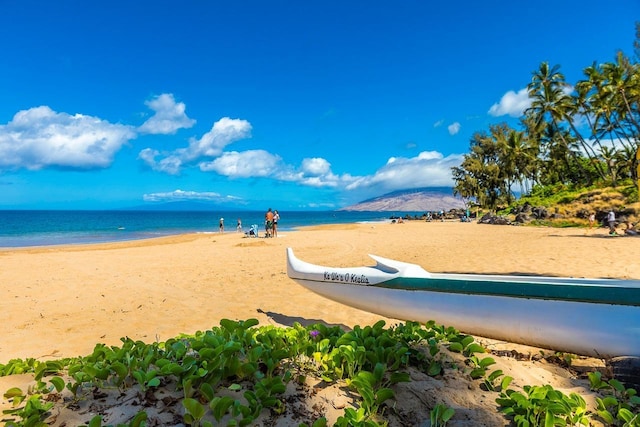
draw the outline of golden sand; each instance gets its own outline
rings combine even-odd
[[[247,238],[241,233],[192,234],[129,242],[0,250],[0,282],[3,298],[0,319],[4,331],[0,344],[0,364],[14,358],[58,358],[88,354],[98,342],[117,345],[124,336],[145,341],[164,340],[180,333],[191,333],[218,325],[221,318],[238,319],[257,318],[261,323],[288,325],[295,321],[305,324],[318,321],[347,326],[372,324],[381,317],[335,303],[313,294],[291,281],[286,274],[285,247],[292,247],[300,259],[322,265],[347,267],[373,264],[367,253],[418,264],[433,272],[504,273],[529,273],[558,276],[640,278],[640,264],[636,261],[640,248],[640,237],[608,237],[606,230],[562,229],[412,221],[401,224],[351,224],[310,227],[299,231],[282,232],[277,239]]]
[[[281,232],[277,239],[249,238],[236,232],[182,235],[148,240],[105,244],[13,249],[0,249],[1,323],[4,331],[0,340],[0,364],[15,358],[56,359],[90,354],[96,343],[119,346],[121,336],[148,342],[163,341],[183,333],[189,334],[217,326],[222,318],[237,320],[257,318],[261,324],[288,325],[298,322],[304,325],[318,322],[350,328],[355,325],[370,325],[380,320],[380,316],[350,308],[315,295],[287,278],[285,248],[292,247],[300,259],[317,264],[340,267],[373,265],[370,254],[417,264],[432,272],[517,273],[583,277],[604,277],[640,279],[640,237],[608,237],[607,230],[563,229],[483,225],[468,223],[410,221],[402,224],[352,224],[308,227],[299,231]],[[439,402],[455,407],[458,420],[469,416],[481,425],[506,425],[506,421],[498,415],[493,399],[461,375],[412,383],[418,395],[435,387]],[[542,360],[517,361],[513,358],[496,356],[498,368],[514,378],[514,384],[550,385],[566,392],[589,393],[587,381]],[[324,404],[338,416],[344,397],[339,388],[325,388]],[[431,405],[413,397],[397,403],[427,419]],[[14,376],[0,378],[0,391],[14,386],[26,387],[31,377]],[[534,355],[540,349],[527,349],[513,344],[484,342],[492,346]],[[58,416],[57,425],[73,425],[78,422],[73,412]],[[587,369],[602,368],[602,361],[587,360]],[[7,408],[8,402],[1,398],[0,409]],[[389,327],[398,321],[386,318]]]

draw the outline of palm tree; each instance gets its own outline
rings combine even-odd
[[[630,124],[634,127],[634,134],[640,135],[640,125],[637,118],[638,112],[638,107],[637,103],[640,89],[640,77],[638,74],[638,64],[632,65],[622,52],[618,52],[615,63],[607,63],[603,64],[603,74],[608,82],[603,89],[609,94],[613,106],[617,107],[617,111],[621,121],[628,120]],[[635,99],[635,109],[634,106],[634,97]]]
[[[537,72],[533,73],[532,81],[528,86],[529,96],[532,100],[531,106],[525,112],[525,114],[531,114],[538,125],[543,121],[549,123],[555,130],[561,141],[565,147],[567,152],[574,157],[575,164],[582,168],[575,152],[569,149],[570,144],[565,137],[566,132],[561,126],[562,120],[567,120],[569,124],[576,133],[576,130],[571,118],[577,110],[576,104],[571,97],[567,93],[569,86],[566,82],[563,74],[559,71],[560,67],[556,65],[550,68],[547,62],[542,62]],[[590,179],[586,173],[582,171],[581,176],[590,184]],[[588,150],[585,143],[585,154],[589,155]]]

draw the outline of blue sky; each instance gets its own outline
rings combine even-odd
[[[582,79],[582,69],[596,62],[612,61],[618,49],[631,56],[640,6],[639,0],[595,1],[469,1],[447,2],[407,1],[236,1],[113,1],[109,2],[0,0],[0,209],[107,209],[174,200],[210,201],[230,209],[335,209],[398,189],[452,185],[450,168],[459,164],[473,134],[503,121],[514,124],[528,101],[523,90],[542,61],[560,65],[569,83]]]

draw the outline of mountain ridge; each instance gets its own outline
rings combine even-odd
[[[384,194],[384,195],[368,199],[353,205],[339,209],[341,211],[434,211],[466,208],[465,203],[461,198],[453,196],[453,187],[422,187],[413,189],[399,190]]]

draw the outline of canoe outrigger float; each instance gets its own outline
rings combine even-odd
[[[640,357],[640,280],[594,279],[536,276],[428,273],[420,266],[370,255],[377,263],[372,267],[337,268],[320,266],[302,261],[295,257],[292,248],[287,248],[287,271],[290,278],[313,292],[342,304],[391,318],[425,323],[431,320],[473,335],[559,351],[604,358],[623,356]]]

